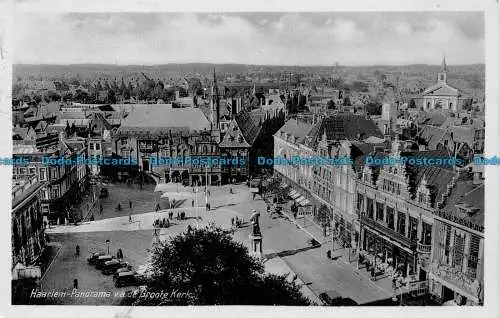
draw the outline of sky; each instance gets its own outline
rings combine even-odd
[[[450,65],[484,63],[484,15],[479,12],[422,12],[369,12],[273,13],[265,12],[227,13],[69,13],[19,12],[15,14],[14,43],[14,63],[27,64],[127,64],[146,65],[195,62],[282,65],[377,65],[439,64],[444,53]]]

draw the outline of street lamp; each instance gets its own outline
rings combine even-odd
[[[403,292],[400,286],[398,286],[395,288],[399,291],[400,295],[400,301],[399,306],[402,306],[403,296]],[[397,300],[397,293],[395,292],[394,296],[392,298],[393,301],[396,302],[397,302],[398,298]]]
[[[106,240],[107,248],[107,252],[108,256],[110,251],[109,250],[110,245],[109,247],[110,243],[110,240],[108,239]]]

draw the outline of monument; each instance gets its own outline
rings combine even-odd
[[[262,235],[260,229],[259,221],[260,213],[255,210],[251,211],[253,212],[252,217],[251,215],[250,220],[252,223],[252,231],[250,235],[249,236],[251,243],[251,253],[256,256],[261,257],[262,257]]]

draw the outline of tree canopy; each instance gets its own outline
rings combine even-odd
[[[303,296],[295,283],[287,281],[286,277],[265,273],[263,263],[257,258],[251,256],[245,246],[233,240],[230,232],[211,225],[200,229],[189,229],[167,241],[156,243],[151,251],[150,270],[145,279],[145,286],[141,287],[144,292],[167,292],[174,291],[184,297],[153,298],[141,297],[139,292],[131,292],[129,296],[124,298],[123,305],[299,305],[310,305],[309,300]]]

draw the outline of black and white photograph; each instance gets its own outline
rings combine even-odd
[[[4,242],[11,275],[4,282],[10,292],[9,306],[39,308],[86,306],[112,306],[124,313],[128,307],[201,306],[373,307],[373,312],[387,306],[404,312],[402,307],[487,307],[497,296],[498,244],[486,235],[498,231],[498,218],[486,224],[498,206],[498,189],[486,182],[498,178],[499,152],[488,145],[498,123],[498,95],[490,95],[489,82],[489,38],[498,41],[498,29],[488,30],[486,9],[453,10],[439,7],[428,10],[291,10],[283,1],[281,9],[238,10],[220,9],[180,11],[52,10],[33,10],[32,0],[12,3],[11,26],[1,51],[11,62],[6,103],[1,105],[8,151],[0,156],[11,211]],[[132,309],[121,317],[135,316]]]

